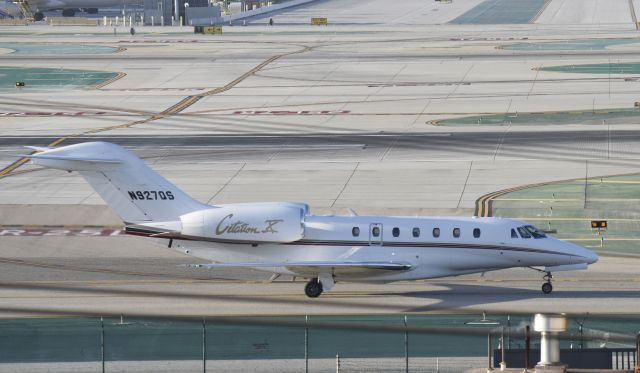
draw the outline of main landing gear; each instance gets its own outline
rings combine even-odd
[[[44,19],[44,14],[41,12],[37,12],[35,13],[34,14],[34,21],[40,21]]]
[[[316,298],[320,296],[323,291],[322,283],[320,282],[318,278],[314,278],[309,281],[305,286],[305,293],[308,297],[312,298]]]

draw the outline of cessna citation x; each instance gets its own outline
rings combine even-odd
[[[118,145],[104,142],[88,142],[55,148],[29,147],[36,151],[28,156],[35,165],[70,171],[78,171],[124,222],[125,233],[162,239],[169,248],[212,262],[195,266],[212,267],[243,267],[307,278],[305,292],[308,297],[317,297],[340,281],[381,283],[462,275],[516,267],[530,267],[544,274],[543,293],[552,292],[551,272],[583,269],[598,260],[598,256],[585,248],[547,236],[540,230],[522,221],[499,218],[357,216],[352,210],[348,216],[320,216],[310,214],[308,205],[301,203],[252,203],[208,205],[196,201],[149,168],[136,156]]]

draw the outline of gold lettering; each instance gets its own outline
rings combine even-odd
[[[228,227],[226,227],[221,230],[220,227],[225,220],[233,217],[233,214],[228,214],[230,215],[225,216],[219,223],[216,228],[216,233],[217,235],[221,235],[225,233],[226,232]]]
[[[216,227],[216,235],[231,234],[250,234],[273,233],[278,233],[278,231],[274,229],[275,225],[279,223],[285,221],[281,219],[271,219],[265,220],[266,226],[263,230],[251,225],[249,223],[239,220],[235,222],[231,222],[225,225],[225,221],[229,219],[233,218],[234,214],[229,214],[221,219],[221,220]]]
[[[283,222],[283,220],[281,219],[272,219],[270,220],[265,220],[265,223],[267,223],[267,227],[261,232],[264,233],[277,233],[277,231],[272,228],[278,223]]]

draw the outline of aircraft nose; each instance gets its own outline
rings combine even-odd
[[[573,248],[573,252],[579,257],[581,261],[587,264],[592,264],[598,261],[599,257],[596,253],[590,250],[580,246],[574,244],[570,244]]]
[[[597,254],[591,250],[585,249],[586,255],[584,256],[587,260],[586,259],[587,264],[592,264],[598,261],[599,258]]]

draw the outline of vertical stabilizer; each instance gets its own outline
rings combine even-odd
[[[151,169],[134,154],[115,144],[104,142],[87,142],[48,150],[29,156],[33,163],[46,167],[79,172],[108,205],[123,221],[128,223],[150,221],[170,221],[179,220],[180,215],[210,207],[193,199]]]

